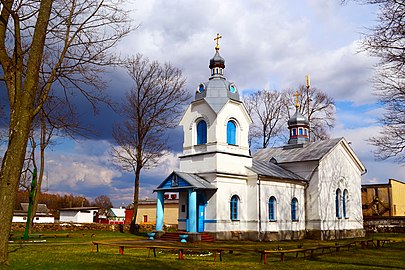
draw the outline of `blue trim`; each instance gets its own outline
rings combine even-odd
[[[271,196],[269,199],[269,204],[268,202],[269,210],[269,220],[271,221],[275,221],[276,219],[276,200],[274,196]]]
[[[164,218],[164,192],[160,191],[157,193],[157,197],[156,214],[156,229],[157,231],[161,231],[163,230]]]
[[[188,218],[189,216],[189,223],[188,232],[197,232],[197,192],[195,191],[189,190],[188,199],[189,197],[188,207],[189,213]]]
[[[176,188],[193,187],[193,186],[189,184],[189,183],[180,177],[174,172],[173,172],[159,185],[158,189],[169,189]]]
[[[228,121],[227,126],[227,143],[232,145],[236,145],[236,124],[232,121]]]
[[[343,212],[343,217],[346,218],[347,218],[347,194],[348,192],[346,188],[343,192],[343,208],[342,206],[343,210],[342,208]]]
[[[206,144],[207,142],[207,125],[205,121],[203,120],[202,120],[198,122],[197,127],[197,145]]]
[[[230,219],[234,221],[237,220],[239,220],[239,197],[237,195],[233,195],[230,202]]]
[[[292,221],[298,221],[297,213],[297,209],[298,201],[295,197],[292,199],[291,206],[291,215]]]
[[[204,220],[204,223],[217,223],[217,220],[206,220],[208,219]]]
[[[339,189],[336,190],[335,201],[336,217],[339,218],[341,218],[340,203],[341,190]]]

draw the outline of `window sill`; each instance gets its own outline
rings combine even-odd
[[[276,220],[269,220],[270,223],[276,223],[278,221]]]
[[[297,220],[292,220],[292,222],[299,222],[299,219],[295,219]]]

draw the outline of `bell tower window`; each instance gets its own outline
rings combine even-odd
[[[197,124],[197,145],[206,144],[207,142],[207,125],[205,121],[204,120],[200,120]]]
[[[234,145],[236,145],[236,125],[234,121],[228,121],[227,126],[227,144]]]

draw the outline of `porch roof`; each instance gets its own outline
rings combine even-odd
[[[177,171],[173,171],[154,191],[169,191],[176,192],[189,189],[205,189],[216,190],[217,188],[209,182],[196,174]]]

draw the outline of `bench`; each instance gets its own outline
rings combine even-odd
[[[377,239],[376,242],[376,248],[379,248],[384,246],[386,242],[388,244],[389,244],[391,240],[389,239]]]
[[[288,253],[296,253],[296,257],[298,257],[299,252],[303,252],[305,257],[305,251],[306,253],[307,249],[299,248],[298,249],[282,250],[262,250],[257,252],[261,253],[261,257],[260,261],[262,261],[263,259],[264,264],[267,264],[267,255],[270,254],[280,254],[280,258],[282,262],[283,261],[285,260],[285,254]]]
[[[180,260],[184,260],[184,250],[208,250],[213,252],[215,262],[218,254],[220,258],[220,261],[222,261],[222,255],[223,249],[213,248],[199,248],[187,247],[165,246],[144,246],[129,244],[115,243],[101,242],[97,242],[93,241],[92,244],[92,252],[94,252],[95,248],[98,253],[99,249],[99,245],[115,246],[119,248],[119,254],[123,255],[124,253],[125,248],[148,249],[148,257],[150,257],[150,252],[153,251],[153,254],[155,258],[156,256],[156,249],[165,249],[174,250],[178,251],[178,255],[179,255],[178,259]]]
[[[368,248],[370,244],[376,246],[376,245],[372,239],[368,239],[366,240],[361,240],[355,241],[355,243],[359,243],[362,249]]]

